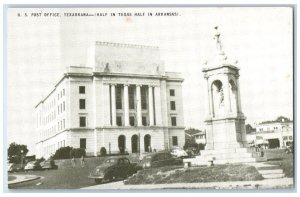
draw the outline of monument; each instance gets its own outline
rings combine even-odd
[[[237,62],[233,63],[230,63],[224,52],[221,40],[221,35],[218,30],[218,27],[215,27],[216,32],[214,38],[216,42],[216,54],[211,64],[205,63],[205,67],[203,69],[204,76],[207,88],[206,92],[207,108],[207,115],[205,120],[206,128],[206,139],[207,143],[204,151],[201,151],[200,155],[193,159],[187,159],[183,162],[189,162],[193,165],[205,165],[209,162],[217,164],[248,162],[253,162],[256,160],[252,156],[252,152],[248,152],[247,145],[245,127],[245,117],[242,112],[241,103],[239,83],[239,69],[236,65]]]

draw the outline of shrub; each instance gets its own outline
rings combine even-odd
[[[85,149],[79,148],[75,148],[71,150],[70,151],[70,157],[73,158],[71,157],[79,158],[83,156],[85,157],[86,153]]]
[[[106,148],[104,147],[103,146],[100,150],[100,155],[102,156],[106,156],[107,154]]]
[[[73,148],[68,146],[66,147],[61,147],[60,149],[56,150],[55,154],[53,155],[53,159],[66,159],[70,158],[70,152],[72,149]]]

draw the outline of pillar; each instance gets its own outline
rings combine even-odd
[[[116,126],[116,100],[115,87],[116,85],[115,84],[111,84],[111,104],[112,120],[112,126]]]
[[[206,78],[207,91],[206,92],[206,98],[207,104],[206,102],[207,106],[207,114],[209,117],[213,117],[213,113],[212,109],[213,111],[212,101],[211,88],[208,81],[208,78]]]
[[[110,112],[110,97],[109,84],[104,84],[103,87],[103,107],[104,105],[103,110],[104,127],[105,126],[111,126],[110,117],[111,117]]]
[[[154,118],[153,103],[153,88],[152,86],[148,86],[148,93],[149,109],[149,125],[152,126],[154,125]]]
[[[236,78],[236,82],[237,94],[237,98],[236,96],[237,102],[237,113],[242,113],[241,102],[240,91],[239,82],[239,78]]]
[[[161,99],[161,93],[160,86],[158,86],[154,88],[155,102],[155,109],[156,125],[158,126],[162,126],[162,114]]]
[[[124,118],[125,126],[129,126],[129,106],[128,91],[128,86],[129,86],[128,84],[124,84]]]
[[[136,85],[136,95],[137,111],[137,126],[142,126],[142,117],[141,102],[141,85]]]

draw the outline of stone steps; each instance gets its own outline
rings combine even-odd
[[[249,165],[251,165],[254,166],[263,177],[263,178],[268,179],[276,179],[285,177],[285,174],[284,174],[282,169],[277,165],[273,165],[262,163],[253,163]],[[265,168],[262,170],[260,170],[260,168]],[[274,169],[274,167],[277,168],[279,169]],[[269,167],[270,169],[267,168]]]

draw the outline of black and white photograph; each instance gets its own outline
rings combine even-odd
[[[5,101],[4,144],[4,187],[7,192],[29,191],[34,192],[73,191],[96,192],[137,191],[148,192],[161,190],[182,191],[220,191],[233,192],[242,191],[255,192],[264,191],[275,192],[280,191],[295,192],[296,185],[294,148],[296,140],[294,121],[294,75],[295,6],[291,5],[271,6],[221,6],[181,5],[124,6],[36,5],[6,5],[4,14],[5,46],[4,81]]]

